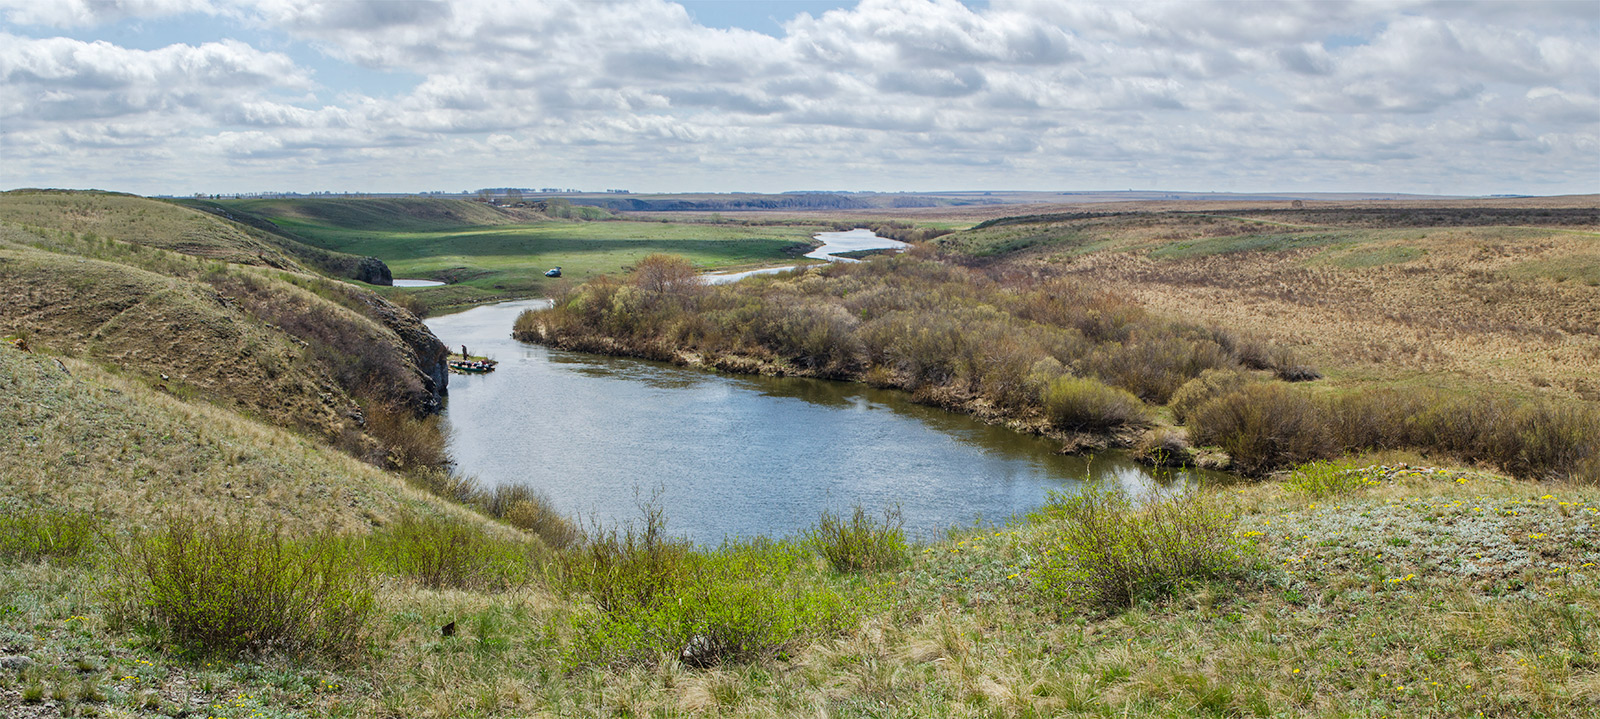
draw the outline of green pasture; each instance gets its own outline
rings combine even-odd
[[[560,281],[581,282],[599,275],[625,272],[640,259],[655,252],[681,255],[701,269],[720,270],[783,262],[806,252],[812,245],[811,235],[828,228],[817,225],[756,226],[628,221],[592,221],[547,220],[513,224],[461,224],[449,218],[394,217],[392,225],[366,214],[310,219],[283,202],[240,204],[240,209],[264,217],[295,236],[320,247],[383,259],[397,278],[432,279],[451,283],[444,287],[403,290],[437,308],[546,294]],[[562,280],[546,279],[543,272],[558,265],[564,271]]]

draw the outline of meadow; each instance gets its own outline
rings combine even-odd
[[[248,200],[215,203],[231,212],[266,219],[296,238],[331,251],[377,257],[389,265],[394,277],[437,280],[449,283],[446,287],[384,291],[391,298],[403,295],[439,309],[510,299],[545,296],[568,283],[621,273],[646,256],[663,252],[684,256],[700,270],[736,269],[793,260],[813,247],[812,235],[830,228],[817,221],[778,225],[706,222],[655,222],[618,219],[606,212],[590,220],[549,218],[530,209],[501,209],[464,201],[404,201],[390,212],[374,213],[363,200]],[[559,266],[563,271],[562,281],[545,278],[545,270]],[[450,203],[442,210],[427,203]]]

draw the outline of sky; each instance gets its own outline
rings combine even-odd
[[[341,0],[0,0],[0,187],[89,187],[147,194],[263,192],[452,192],[487,187],[619,188],[637,192],[1039,190],[1147,190],[1261,192],[1403,192],[1456,195],[1597,193],[1600,182],[1600,0],[1552,2],[1087,2],[1076,0],[770,0]]]

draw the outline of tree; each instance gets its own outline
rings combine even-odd
[[[657,294],[700,288],[702,284],[693,265],[683,257],[657,252],[646,257],[637,264],[631,278],[632,284],[646,291]]]

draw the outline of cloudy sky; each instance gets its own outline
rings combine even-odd
[[[1085,2],[1057,0],[666,1],[659,0],[0,0],[0,186],[99,187],[147,194],[258,191],[452,191],[489,186],[625,188],[637,191],[1038,189],[1042,190],[1367,191],[1455,194],[1600,193],[1600,2]]]

